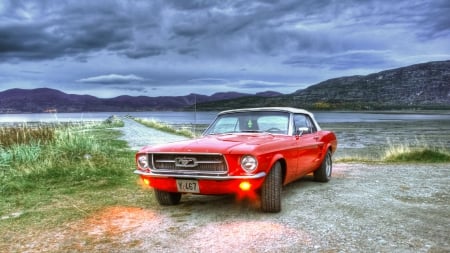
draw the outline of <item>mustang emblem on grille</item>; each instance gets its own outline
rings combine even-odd
[[[197,160],[196,158],[186,157],[179,157],[175,158],[175,166],[178,167],[195,167],[199,164],[197,164]]]

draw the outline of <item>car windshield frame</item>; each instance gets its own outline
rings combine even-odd
[[[241,112],[235,112],[220,114],[215,119],[204,132],[202,136],[210,135],[244,133],[265,133],[286,135],[289,133],[290,119],[291,117],[289,112],[279,111],[243,111]]]

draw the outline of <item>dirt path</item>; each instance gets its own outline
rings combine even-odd
[[[126,118],[121,118],[125,124],[124,127],[120,128],[123,134],[122,139],[127,141],[129,145],[132,150],[138,150],[143,147],[147,145],[152,145],[184,140],[188,139],[185,137],[171,134],[143,126],[142,124],[138,123],[133,120]]]

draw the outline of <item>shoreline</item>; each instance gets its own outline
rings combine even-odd
[[[322,112],[335,113],[358,113],[381,114],[427,114],[445,115],[450,115],[450,109],[434,109],[426,110],[422,109],[418,110],[411,110],[407,109],[403,110],[402,109],[384,110],[342,110],[336,109],[338,110],[307,110],[314,113]],[[80,111],[74,112],[75,111],[42,112],[4,112],[0,111],[0,115],[12,115],[35,114],[47,114],[52,115],[63,114],[98,113],[131,113],[154,112],[195,112],[192,110],[151,110],[147,111]],[[218,112],[223,110],[199,110],[196,112]]]
[[[450,132],[450,119],[444,119],[431,120],[417,119],[390,121],[379,121],[373,122],[369,121],[347,122],[329,122],[319,123],[324,130],[330,130],[336,133],[338,141],[338,147],[334,157],[339,160],[340,159],[352,158],[364,160],[376,160],[385,155],[386,151],[391,148],[412,147],[425,147],[433,149],[449,150],[450,144],[450,139],[442,137]],[[21,127],[26,126],[30,127],[45,126],[64,126],[71,125],[78,126],[84,124],[98,123],[102,121],[78,121],[40,122],[35,121],[31,122],[16,122],[8,123],[0,122],[0,128],[5,127]],[[197,124],[175,123],[165,123],[177,129],[191,130],[195,130],[195,134],[200,135],[206,128],[208,124],[199,123]]]

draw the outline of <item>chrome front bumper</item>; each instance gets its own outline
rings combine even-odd
[[[144,172],[139,170],[135,170],[134,173],[143,176],[153,177],[164,178],[184,178],[195,179],[216,180],[230,180],[237,179],[241,180],[252,179],[257,179],[262,178],[266,176],[266,172],[260,172],[256,174],[252,175],[238,176],[225,176],[203,175],[197,175],[175,174],[157,174],[150,172]]]

